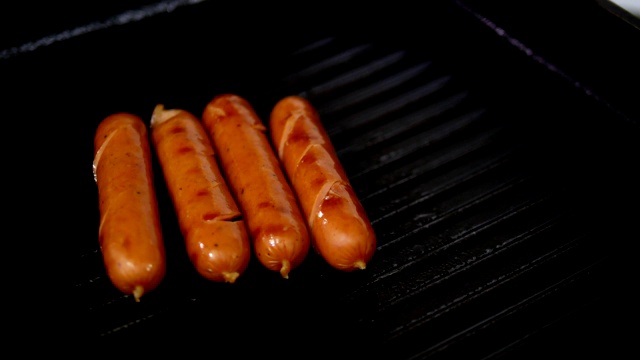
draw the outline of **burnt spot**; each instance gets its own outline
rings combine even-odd
[[[184,146],[177,149],[176,153],[180,154],[184,154],[193,152],[195,150],[192,147],[188,146]]]
[[[326,181],[326,177],[324,176],[315,176],[310,182],[309,180],[310,187],[314,188],[318,188],[322,186]]]
[[[296,143],[301,142],[305,143],[309,142],[310,138],[307,132],[303,131],[305,130],[295,127],[294,128],[289,135],[287,139],[288,144],[289,143]]]
[[[257,204],[257,206],[258,209],[270,208],[274,208],[274,204],[272,202],[268,201],[264,201]]]
[[[130,237],[129,236],[125,236],[122,240],[122,247],[128,251],[130,250],[132,246],[132,242]]]
[[[328,194],[325,198],[320,207],[324,210],[327,210],[327,208],[337,208],[343,206],[346,201],[348,201],[344,198],[339,196]]]
[[[198,176],[201,174],[201,170],[198,166],[195,166],[191,167],[186,170],[185,169],[185,174],[196,176]]]
[[[299,161],[304,164],[310,163],[314,163],[316,162],[318,158],[317,157],[314,153],[310,152],[308,152],[302,157],[303,158]]]
[[[208,195],[209,193],[210,192],[206,190],[208,189],[202,189],[196,192],[196,194],[197,197],[203,197]]]
[[[169,132],[171,134],[178,134],[186,132],[186,129],[184,127],[180,126],[176,126],[172,128],[171,128]]]

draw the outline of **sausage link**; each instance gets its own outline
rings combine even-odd
[[[154,185],[150,149],[147,128],[141,119],[135,115],[124,113],[117,113],[104,118],[98,126],[94,137],[94,151],[93,172],[99,195],[100,224],[99,229],[99,241],[106,270],[112,282],[120,291],[134,296],[135,301],[139,302],[141,296],[156,288],[164,277],[166,268],[165,252]]]
[[[211,142],[200,120],[187,111],[179,109],[165,110],[162,104],[155,106],[151,122],[152,139],[178,219],[188,254],[197,271],[204,277],[213,281],[234,283],[247,267],[251,256],[248,234],[239,209],[220,171]]]
[[[310,240],[307,226],[294,194],[285,176],[266,134],[266,129],[252,107],[245,99],[233,94],[223,94],[213,98],[205,108],[202,119],[209,133],[220,160],[222,169],[246,219],[256,256],[265,267],[273,271],[279,271],[282,277],[288,278],[289,272],[302,263],[306,256],[310,247]]]
[[[271,111],[269,123],[272,141],[303,210],[312,236],[312,244],[315,250],[332,266],[339,270],[348,271],[365,268],[375,251],[377,241],[375,233],[364,209],[354,191],[330,141],[317,112],[307,99],[297,96],[289,96],[278,101]]]

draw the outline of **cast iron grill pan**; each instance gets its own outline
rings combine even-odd
[[[77,327],[81,335],[116,342],[122,339],[153,339],[180,347],[186,337],[198,344],[232,346],[236,354],[251,354],[257,348],[274,357],[287,356],[285,351],[296,343],[308,355],[367,358],[492,358],[616,351],[616,318],[620,280],[627,273],[621,258],[628,230],[619,202],[627,190],[630,173],[618,167],[637,154],[617,127],[601,120],[611,116],[600,106],[503,44],[478,36],[511,62],[516,70],[508,70],[476,53],[466,55],[463,41],[455,51],[427,39],[418,46],[379,37],[327,31],[301,36],[288,44],[269,68],[269,74],[248,91],[238,85],[238,92],[252,102],[264,121],[276,100],[291,93],[307,97],[318,109],[352,183],[372,221],[379,243],[375,256],[365,271],[346,274],[331,269],[313,251],[287,281],[263,269],[255,259],[236,284],[216,284],[199,278],[188,261],[157,161],[154,165],[168,257],[168,273],[162,285],[137,304],[111,286],[103,267],[95,227],[94,242],[89,235],[78,254],[74,291],[81,320]],[[170,106],[185,107],[199,115],[209,96],[226,88],[224,82],[202,94],[176,96]]]

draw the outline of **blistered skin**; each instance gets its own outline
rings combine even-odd
[[[316,251],[331,265],[339,270],[348,271],[365,268],[375,252],[377,242],[375,233],[364,209],[354,191],[315,109],[306,99],[298,96],[289,96],[280,100],[273,108],[270,117],[270,128],[272,141],[303,210],[312,236],[312,244]]]
[[[146,125],[135,115],[124,113],[118,113],[105,117],[96,130],[94,141],[94,159],[93,164],[94,178],[98,187],[100,216],[99,240],[106,270],[113,284],[122,292],[133,295],[136,301],[140,301],[141,296],[156,288],[164,277],[166,268],[164,247],[151,166],[151,156]]]
[[[299,266],[305,258],[310,247],[310,239],[305,221],[294,194],[288,183],[278,160],[270,144],[265,127],[251,106],[245,99],[233,94],[223,94],[212,99],[205,108],[202,119],[209,133],[220,160],[222,169],[246,219],[256,256],[265,267],[273,271],[279,271],[283,278],[288,278],[290,271]]]
[[[200,120],[188,112],[180,109],[165,110],[161,104],[154,109],[151,124],[152,139],[178,219],[188,254],[197,271],[204,277],[213,281],[233,283],[247,268],[250,258],[250,245],[245,223],[238,207],[220,171],[211,142]]]

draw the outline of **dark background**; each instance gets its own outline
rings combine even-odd
[[[82,238],[96,227],[97,208],[87,208],[97,195],[91,178],[92,138],[98,121],[112,112],[124,110],[145,116],[159,100],[197,113],[213,94],[233,91],[250,98],[260,114],[266,114],[274,100],[296,87],[271,88],[283,71],[279,62],[293,45],[328,34],[410,50],[415,58],[426,57],[444,63],[467,81],[471,91],[485,95],[481,100],[524,118],[530,134],[522,141],[535,143],[536,135],[550,142],[548,152],[539,153],[541,159],[571,158],[588,170],[570,177],[578,194],[576,201],[594,222],[602,239],[598,246],[610,256],[580,291],[563,293],[540,313],[558,311],[557,320],[533,326],[531,321],[511,326],[512,330],[535,328],[515,358],[545,354],[568,355],[617,355],[632,341],[626,327],[633,326],[630,289],[636,284],[632,243],[637,240],[637,175],[640,112],[635,89],[640,82],[638,45],[640,31],[635,23],[597,1],[531,2],[461,0],[434,2],[426,8],[403,4],[342,8],[310,3],[305,8],[263,5],[251,6],[210,1],[179,7],[127,25],[103,26],[130,9],[148,13],[176,2],[137,1],[49,2],[23,2],[0,5],[0,78],[2,82],[6,203],[4,260],[6,277],[5,310],[16,319],[4,326],[19,339],[54,340],[67,353],[75,350],[79,339],[95,330],[93,324],[84,323],[86,293],[78,289],[78,254],[96,249],[95,238]],[[306,285],[340,293],[351,284],[346,280],[330,286],[327,279],[341,279],[312,259],[308,268],[315,278]],[[49,44],[38,41],[94,24],[99,30]],[[153,330],[149,333],[179,338],[182,331]],[[487,337],[490,342],[510,332],[508,326]],[[172,319],[179,325],[207,327],[202,323]],[[568,111],[565,105],[586,104],[583,111]],[[559,159],[559,165],[543,169],[548,173],[566,168]],[[321,317],[321,311],[310,317],[330,326]],[[93,261],[89,267],[99,273],[101,264]],[[199,281],[180,285],[199,289]],[[306,315],[310,311],[303,306],[293,307]],[[173,345],[168,343],[150,345],[160,349]],[[557,114],[536,120],[535,114],[553,114]],[[514,93],[525,94],[529,99],[518,98]],[[111,294],[106,286],[98,291]],[[431,332],[440,329],[435,321]],[[317,344],[320,354],[325,345]]]

